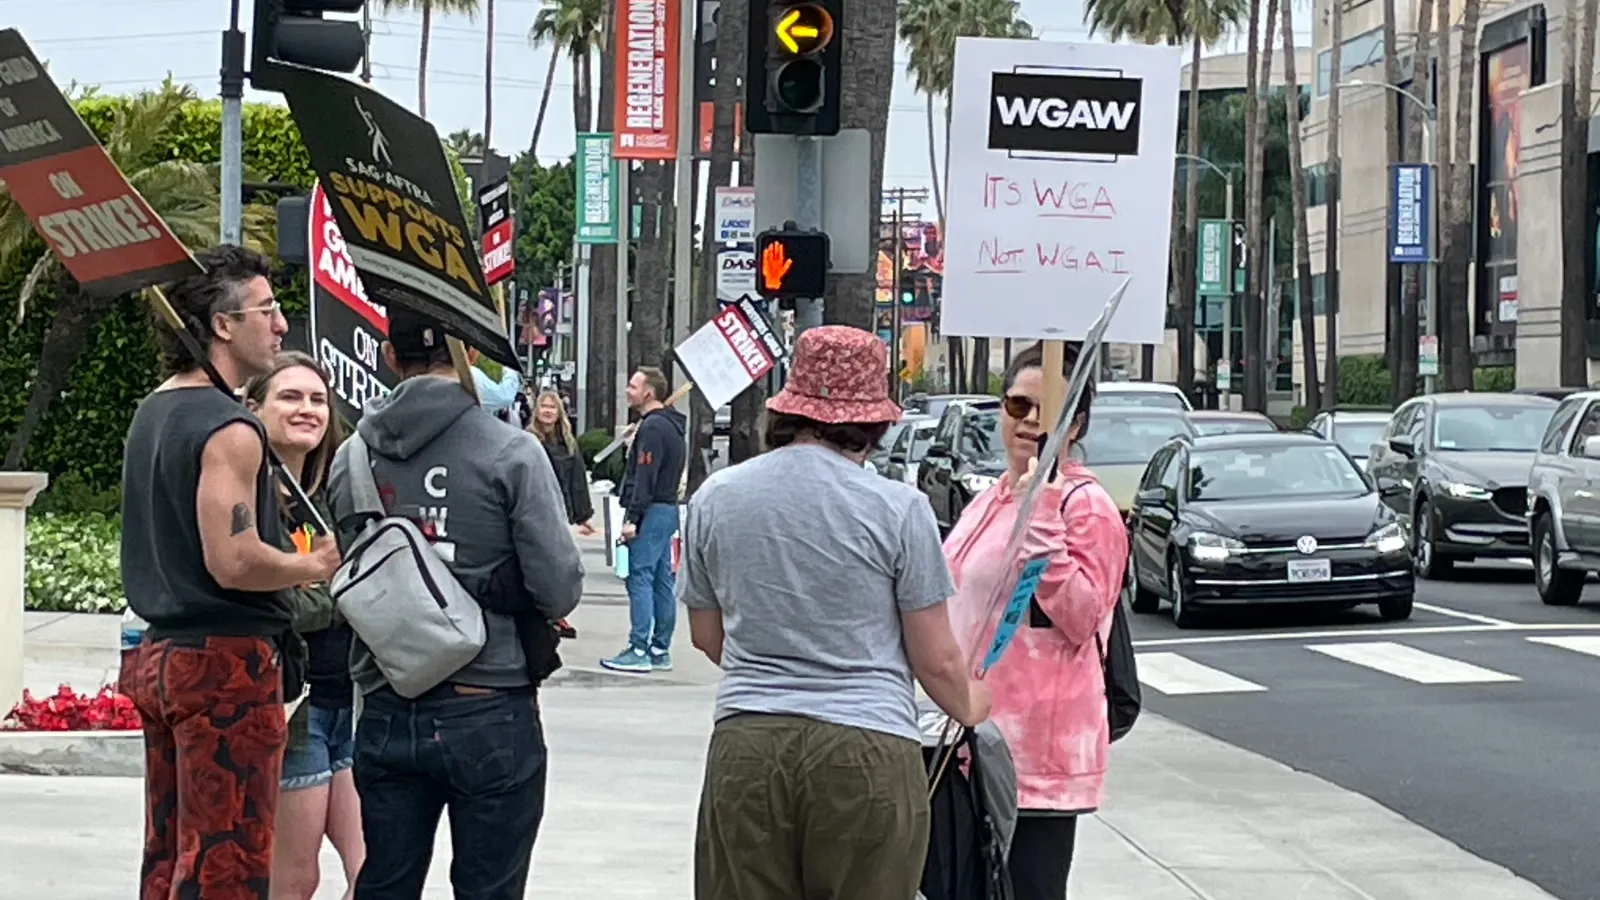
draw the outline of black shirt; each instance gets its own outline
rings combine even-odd
[[[277,637],[291,626],[290,607],[283,595],[222,589],[206,568],[197,517],[196,502],[203,449],[215,432],[235,422],[249,422],[262,440],[263,462],[257,477],[256,524],[261,540],[277,547],[283,538],[274,479],[265,461],[266,434],[259,422],[237,401],[211,386],[156,391],[140,403],[127,438],[124,455],[121,560],[123,579],[129,607],[149,624],[149,636],[202,635]]]

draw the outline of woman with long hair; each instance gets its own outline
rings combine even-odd
[[[1036,470],[1042,440],[1049,432],[1040,415],[1045,385],[1042,346],[1037,344],[1016,356],[1006,371],[998,427],[1008,471],[968,506],[943,545],[958,590],[950,602],[951,623],[969,659],[993,629],[999,611],[988,608],[1001,579],[1017,574],[1024,560],[1048,559],[1027,616],[1006,651],[984,677],[993,692],[992,719],[1010,746],[1017,774],[1019,815],[1008,859],[1015,900],[1065,900],[1078,817],[1100,807],[1110,739],[1102,651],[1120,594],[1128,551],[1126,528],[1113,501],[1087,467],[1063,454],[1058,474],[1039,488],[1018,560],[1005,557],[1019,509],[1033,479],[1048,476]],[[1087,433],[1092,390],[1068,430],[1073,444]],[[1068,372],[1077,355],[1073,347],[1065,360]]]
[[[303,640],[309,657],[305,668],[306,698],[295,710],[290,722],[290,742],[283,761],[271,885],[273,900],[311,900],[320,884],[319,858],[324,835],[332,841],[343,862],[349,898],[365,855],[358,799],[351,770],[354,752],[353,689],[349,672],[351,627],[336,618],[324,585],[299,589],[295,628]],[[316,504],[324,522],[332,521],[319,499],[340,439],[330,403],[331,383],[324,369],[306,353],[284,352],[268,372],[249,381],[243,391],[246,404],[265,426],[271,448]],[[282,498],[286,525],[295,549],[308,553],[313,539],[307,523],[313,518],[286,493]]]
[[[554,390],[547,389],[538,394],[532,419],[527,430],[539,439],[549,458],[561,488],[570,523],[577,527],[579,533],[588,537],[596,534],[591,522],[594,512],[584,462],[561,396]]]

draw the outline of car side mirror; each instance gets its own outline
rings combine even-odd
[[[1391,437],[1388,441],[1388,445],[1390,449],[1409,458],[1415,456],[1415,448],[1414,443],[1411,437],[1398,435]]]
[[[1168,495],[1167,489],[1163,487],[1152,487],[1139,490],[1136,495],[1136,500],[1142,504],[1162,504],[1166,502]]]
[[[925,454],[925,458],[949,458],[951,454],[949,448],[942,444],[935,443],[929,446]]]
[[[1600,435],[1586,437],[1583,443],[1581,449],[1582,456],[1589,459],[1600,459]]]

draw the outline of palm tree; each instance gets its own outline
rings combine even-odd
[[[951,106],[956,41],[960,37],[991,37],[1030,39],[1034,37],[1032,26],[1022,18],[1018,0],[903,0],[899,38],[907,44],[910,52],[907,69],[918,91],[924,93],[927,103],[930,166],[940,233],[944,234],[945,216],[943,199],[948,193]],[[973,340],[973,361],[968,389],[981,392],[988,390],[989,344],[987,337]],[[945,114],[943,166],[934,165],[937,157],[934,146],[933,101],[935,94],[943,101]],[[953,341],[954,347],[959,355],[959,341]]]
[[[1472,238],[1475,185],[1469,160],[1473,159],[1473,129],[1478,73],[1478,25],[1481,13],[1481,0],[1464,0],[1461,25],[1461,40],[1457,69],[1452,158],[1462,163],[1451,167],[1445,231],[1451,236],[1442,242],[1440,306],[1448,306],[1451,311],[1440,321],[1443,328],[1440,340],[1441,370],[1447,390],[1458,391],[1471,389],[1474,369],[1471,340],[1472,317],[1468,308],[1469,273],[1473,267],[1468,264]]]
[[[551,54],[528,152],[535,153],[554,85],[555,72],[561,55],[565,52],[571,63],[575,132],[589,132],[592,119],[593,56],[601,47],[604,29],[603,0],[544,0],[545,5],[536,15],[528,37],[533,47],[549,47]]]
[[[433,16],[436,12],[442,15],[463,14],[472,22],[479,8],[477,0],[379,0],[380,10],[384,13],[400,10],[417,10],[421,13],[418,77],[418,102],[417,113],[426,118],[427,76]]]
[[[1423,277],[1428,265],[1417,264],[1406,267],[1402,283],[1405,299],[1401,317],[1398,347],[1400,364],[1398,381],[1407,389],[1406,397],[1415,393],[1419,375],[1418,355],[1421,330],[1419,313],[1424,289]],[[1415,42],[1413,49],[1409,91],[1418,99],[1431,103],[1432,93],[1431,39],[1433,31],[1433,0],[1418,0],[1416,7]],[[1402,104],[1404,111],[1404,155],[1407,160],[1423,160],[1425,152],[1423,147],[1426,112],[1413,100],[1405,99]]]
[[[1560,205],[1563,257],[1560,315],[1560,376],[1562,386],[1587,386],[1587,321],[1593,293],[1587,281],[1588,267],[1581,262],[1593,250],[1584,248],[1590,240],[1586,226],[1588,184],[1587,143],[1593,75],[1595,0],[1566,0],[1563,28],[1563,83],[1561,89],[1561,144]]]
[[[1301,93],[1297,79],[1293,26],[1292,22],[1293,0],[1281,6],[1281,19],[1289,131],[1290,164],[1294,217],[1293,238],[1295,253],[1298,316],[1302,332],[1304,384],[1304,403],[1309,414],[1314,415],[1320,408],[1322,396],[1319,383],[1308,230],[1308,205],[1306,179],[1302,161],[1301,132]]]
[[[486,26],[485,32],[484,127],[483,132],[486,147],[491,146],[492,133],[493,89],[495,25],[495,0],[485,0]]]
[[[443,143],[459,158],[482,158],[487,148],[487,142],[483,134],[466,129],[460,129],[450,134],[443,139]]]
[[[117,109],[103,145],[112,159],[180,241],[194,249],[213,245],[220,228],[220,171],[217,166],[170,158],[166,150],[175,131],[181,130],[189,105],[198,99],[191,89],[168,80],[158,89],[140,92]],[[59,395],[98,322],[117,300],[84,293],[52,252],[44,252],[34,261],[17,298],[17,321],[24,320],[42,285],[55,286],[56,310],[44,337],[28,403],[7,453],[3,467],[12,471],[21,466],[26,449],[54,399]],[[41,251],[29,219],[4,188],[0,188],[0,269],[12,269]],[[273,252],[273,211],[248,203],[244,209],[244,242],[254,249]]]
[[[1256,409],[1252,402],[1264,407],[1264,400],[1251,396],[1256,381],[1251,366],[1254,361],[1248,353],[1252,332],[1250,325],[1252,288],[1258,286],[1254,268],[1259,251],[1260,196],[1263,180],[1253,148],[1260,143],[1260,108],[1257,102],[1258,95],[1266,93],[1259,76],[1261,50],[1260,31],[1262,9],[1260,0],[1249,0],[1246,64],[1244,175],[1245,228],[1244,261],[1245,294],[1240,300],[1244,313],[1245,357],[1244,404],[1246,409]],[[1224,364],[1232,369],[1232,333],[1224,335]]]
[[[1255,82],[1247,110],[1254,109],[1254,128],[1246,127],[1250,133],[1245,197],[1246,207],[1246,288],[1244,301],[1244,408],[1265,413],[1269,374],[1266,356],[1266,338],[1278,323],[1266,320],[1267,300],[1274,287],[1266,283],[1267,261],[1273,249],[1264,239],[1266,190],[1264,176],[1262,126],[1270,121],[1271,74],[1274,42],[1272,38],[1277,22],[1280,0],[1268,0],[1265,11],[1265,25],[1258,36],[1252,22],[1251,42],[1257,49],[1259,70],[1251,67]]]
[[[1414,383],[1403,383],[1399,340],[1401,336],[1400,296],[1386,291],[1386,363],[1392,375],[1392,400],[1396,406],[1414,394]],[[1384,54],[1384,82],[1396,86],[1400,82],[1397,45],[1396,0],[1382,0],[1381,5]],[[1384,109],[1386,159],[1385,174],[1402,159],[1401,135],[1394,111],[1393,97],[1383,97]]]
[[[1146,43],[1176,44],[1188,40],[1192,45],[1187,112],[1187,163],[1183,226],[1174,241],[1177,287],[1178,387],[1192,396],[1194,381],[1196,274],[1194,265],[1199,206],[1198,197],[1200,175],[1197,161],[1201,153],[1199,118],[1201,50],[1217,43],[1227,31],[1239,27],[1247,12],[1243,0],[1211,0],[1180,5],[1162,0],[1089,0],[1084,13],[1091,32],[1103,31],[1114,41],[1130,38]]]
[[[1339,375],[1338,353],[1339,277],[1338,266],[1340,183],[1341,160],[1340,135],[1342,57],[1344,0],[1334,0],[1329,6],[1331,50],[1327,118],[1327,157],[1325,168],[1325,253],[1324,280],[1326,347],[1323,407],[1330,408],[1337,404]],[[1438,4],[1442,10],[1449,8],[1446,4]],[[1442,46],[1448,46],[1447,39]]]

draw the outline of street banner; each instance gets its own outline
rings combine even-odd
[[[1423,335],[1419,337],[1418,358],[1418,376],[1438,376],[1440,368],[1438,337],[1430,335]]]
[[[674,160],[677,153],[679,122],[679,90],[693,88],[679,84],[680,1],[676,0],[619,0],[616,4],[614,73],[616,78],[614,116],[614,155],[621,160]]]
[[[197,262],[115,165],[16,29],[0,30],[0,181],[54,254],[86,292],[99,296],[117,296],[153,285],[168,283],[201,272]]]
[[[388,333],[387,309],[369,300],[358,269],[350,256],[334,216],[334,210],[320,183],[313,186],[310,202],[308,235],[311,278],[310,328],[314,354],[330,374],[336,412],[350,424],[358,422],[370,400],[388,395],[401,380],[381,358],[380,348]]]
[[[508,179],[503,179],[479,189],[477,198],[483,273],[488,285],[495,285],[514,274],[514,222],[511,211]]]
[[[438,321],[446,331],[504,365],[516,365],[505,322],[484,280],[479,250],[473,242],[451,170],[434,126],[379,93],[355,82],[310,69],[287,67],[282,73],[283,91],[320,183],[329,196],[335,222],[372,301],[407,308]]]
[[[941,332],[947,335],[1029,339],[1080,340],[1102,310],[1097,304],[1132,277],[1122,309],[1104,338],[1111,342],[1161,344],[1164,340],[1182,50],[1174,47],[1073,43],[964,37],[957,40],[954,70]]]
[[[616,244],[619,236],[617,165],[612,154],[612,135],[604,133],[583,133],[576,137],[576,241],[581,244]]]
[[[1389,262],[1394,263],[1427,263],[1431,257],[1429,242],[1431,226],[1431,172],[1429,166],[1416,164],[1395,164],[1390,167],[1390,245]]]
[[[1232,234],[1229,221],[1221,219],[1203,219],[1199,221],[1197,272],[1197,293],[1202,296],[1228,296],[1231,267]]]
[[[774,368],[777,359],[741,306],[725,308],[675,349],[676,357],[712,409],[721,408]]]
[[[757,295],[757,261],[753,250],[745,248],[722,248],[717,251],[715,290],[718,302],[724,304],[734,304],[744,298]]]
[[[713,230],[716,242],[722,244],[753,244],[755,240],[754,220],[756,199],[754,187],[741,187],[719,186],[714,191],[715,226]]]

